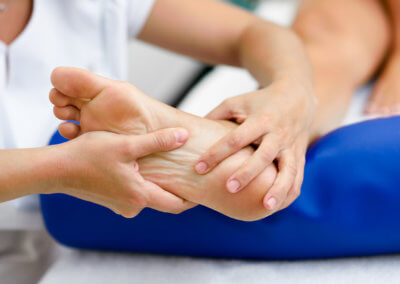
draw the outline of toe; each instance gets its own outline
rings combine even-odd
[[[78,121],[79,123],[80,115],[80,111],[76,108],[74,106],[70,106],[60,107],[55,106],[53,109],[54,114],[58,119],[63,120],[71,120]]]
[[[68,122],[60,124],[59,128],[59,132],[64,138],[69,139],[73,139],[80,135],[81,130],[79,125],[76,124],[71,122]]]
[[[54,104],[54,106],[60,107],[64,107],[70,105],[75,107],[79,109],[81,109],[83,105],[86,101],[76,98],[69,97],[63,94],[56,89],[54,87],[50,92],[49,97],[50,101]]]
[[[53,72],[51,76],[51,81],[54,87],[58,90],[63,94],[70,97],[90,99],[94,98],[98,94],[105,88],[110,84],[110,80],[97,75],[85,70],[77,68],[69,67],[57,67]]]
[[[50,100],[53,105],[59,107],[63,107],[71,104],[71,98],[64,95],[56,89],[54,88],[50,91],[49,98]]]

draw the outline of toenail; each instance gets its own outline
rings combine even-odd
[[[240,183],[236,180],[230,180],[227,184],[227,188],[229,192],[233,193],[237,193],[235,192],[239,191],[240,187]]]
[[[272,210],[274,210],[277,204],[277,202],[276,198],[272,197],[270,197],[266,203],[267,207],[267,209]]]
[[[207,171],[207,167],[206,163],[202,162],[200,162],[196,164],[195,169],[198,172],[196,173],[202,174],[206,172]]]

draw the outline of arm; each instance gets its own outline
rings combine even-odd
[[[311,70],[307,57],[300,41],[293,32],[262,20],[247,12],[216,1],[206,0],[198,1],[158,0],[139,38],[150,43],[212,63],[227,64],[246,68],[258,81],[262,88],[258,91],[228,99],[207,116],[212,119],[231,119],[242,125],[223,138],[203,154],[196,166],[197,172],[201,174],[207,173],[229,156],[246,146],[255,143],[259,145],[257,151],[236,171],[226,180],[226,187],[231,192],[237,192],[247,185],[276,159],[278,161],[279,173],[274,185],[264,199],[265,206],[271,210],[287,207],[298,195],[302,181],[305,153],[309,141],[310,129],[313,118],[316,102],[313,90]]]
[[[311,74],[308,61],[300,41],[294,33],[288,29],[283,28],[263,20],[246,11],[234,7],[230,5],[211,0],[190,0],[186,1],[174,0],[157,0],[149,18],[138,38],[146,42],[213,64],[226,64],[248,69],[262,86],[267,86],[269,82],[287,78],[289,76],[305,82],[310,83]]]
[[[155,152],[172,150],[182,146],[188,137],[187,130],[161,130],[147,135],[131,136],[120,135],[103,132],[96,132],[84,135],[70,142],[54,146],[31,149],[1,150],[0,155],[0,203],[27,195],[37,194],[63,193],[102,205],[126,217],[134,217],[145,207],[150,207],[157,210],[174,213],[180,212],[193,206],[189,203],[160,188],[156,185],[143,179],[138,170],[136,160],[142,157]]]
[[[40,148],[24,149],[0,150],[0,165],[1,169],[0,176],[0,202],[7,201],[31,194],[46,193],[56,187],[56,180],[52,173],[56,172],[59,168],[61,166],[54,162],[54,155],[51,153],[55,151],[54,147],[44,147]]]

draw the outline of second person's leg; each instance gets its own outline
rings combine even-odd
[[[316,136],[321,135],[339,126],[347,110],[353,94],[356,89],[370,79],[379,66],[388,48],[390,40],[390,31],[387,16],[380,2],[376,0],[303,0],[293,27],[305,44],[313,67],[316,94],[319,100],[319,104],[314,125]]]

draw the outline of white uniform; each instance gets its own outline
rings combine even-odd
[[[50,75],[53,69],[58,66],[71,66],[80,67],[108,77],[122,80],[126,79],[127,51],[128,41],[136,36],[143,26],[151,10],[154,0],[34,0],[33,11],[29,22],[25,29],[11,45],[7,46],[0,41],[0,149],[15,148],[37,147],[47,145],[51,136],[55,131],[59,122],[52,113],[52,106],[47,98],[51,88]],[[21,248],[21,242],[10,236],[10,232],[17,229],[21,231],[26,230],[26,219],[18,224],[20,218],[16,216],[15,220],[5,220],[0,217],[0,253],[9,249],[1,236],[6,229],[8,242]],[[18,207],[25,208],[27,203],[19,201]],[[4,261],[0,259],[0,274],[3,270]],[[18,271],[23,274],[23,270]]]

